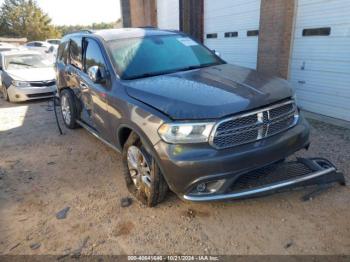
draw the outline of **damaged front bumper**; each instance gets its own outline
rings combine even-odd
[[[213,193],[214,194],[198,192],[198,185],[204,188],[206,183],[210,183],[213,181],[202,181],[187,194],[182,197],[186,200],[197,202],[216,201],[232,199],[240,199],[257,197],[300,187],[329,184],[337,182],[345,186],[345,179],[343,174],[337,171],[336,167],[332,163],[327,160],[319,158],[314,158],[310,159],[304,158],[299,158],[295,161],[289,162],[280,162],[234,177],[235,178],[225,180],[219,192]]]

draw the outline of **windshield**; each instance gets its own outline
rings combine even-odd
[[[40,68],[53,67],[53,63],[48,60],[45,56],[38,54],[21,54],[19,55],[10,55],[5,57],[5,68],[9,70],[17,69],[36,68]]]
[[[167,35],[163,36],[156,36],[141,38],[137,38],[114,40],[109,43],[110,50],[113,58],[117,73],[124,79],[134,79],[144,77],[164,74],[174,72],[204,67],[223,63],[223,61],[216,56],[209,50],[200,44],[188,37],[180,35]]]
[[[51,44],[58,45],[60,44],[60,40],[47,40],[47,42]]]

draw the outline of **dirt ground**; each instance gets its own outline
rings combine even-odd
[[[303,202],[299,199],[310,190],[283,193],[259,199],[203,204],[186,203],[178,199],[174,194],[170,194],[166,201],[155,208],[148,208],[134,201],[130,207],[122,208],[120,202],[123,197],[130,196],[124,184],[122,169],[121,156],[82,129],[71,131],[64,129],[65,135],[59,137],[53,114],[46,101],[16,104],[9,104],[0,99],[0,254],[51,254],[60,255],[76,253],[89,254],[302,254],[350,254],[350,187],[341,187],[337,185],[308,202]],[[311,149],[307,152],[301,152],[302,156],[319,156],[329,158],[347,175],[346,181],[350,183],[350,130],[340,128],[313,121]],[[56,213],[66,207],[70,207],[65,219],[56,219]]]

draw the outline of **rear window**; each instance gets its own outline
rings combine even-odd
[[[51,44],[58,45],[60,44],[60,40],[48,40],[47,42]]]

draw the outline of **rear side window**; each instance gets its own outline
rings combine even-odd
[[[79,69],[82,69],[82,38],[80,37],[72,37],[70,43],[70,62],[71,64]]]
[[[86,45],[84,45],[85,47],[85,58],[84,71],[86,72],[90,67],[94,66],[105,67],[105,63],[104,58],[99,45],[95,40],[87,38],[85,41]]]

